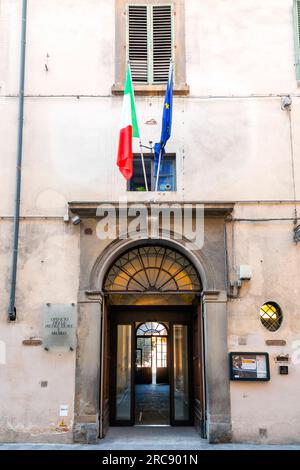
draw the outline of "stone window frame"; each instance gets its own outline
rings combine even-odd
[[[280,306],[277,302],[273,301],[267,301],[263,303],[263,304],[260,308],[260,313],[259,313],[262,326],[268,331],[272,333],[274,333],[278,331],[282,326],[283,320],[284,318],[282,310]],[[277,318],[273,321],[269,311],[270,311],[277,314]],[[267,307],[267,310],[264,310],[264,307]],[[264,318],[263,312],[265,312],[265,316]]]
[[[151,0],[150,4],[157,5],[169,3],[172,4],[174,19],[174,61],[175,65],[174,70],[174,86],[173,91],[174,95],[185,95],[189,94],[189,87],[186,82],[186,61],[185,38],[185,0]],[[112,89],[112,94],[122,94],[124,90],[126,67],[126,5],[132,5],[145,4],[145,0],[115,0],[115,80]],[[134,84],[135,95],[165,95],[166,84]]]

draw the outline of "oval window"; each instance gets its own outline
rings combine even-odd
[[[279,305],[274,302],[267,302],[261,307],[260,312],[260,319],[264,327],[269,331],[275,332],[279,329],[282,323],[283,316],[280,308]]]

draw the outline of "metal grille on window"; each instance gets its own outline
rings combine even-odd
[[[116,261],[110,269],[106,277],[104,284],[104,290],[107,292],[158,292],[200,292],[201,290],[199,278],[195,269],[188,259],[180,253],[172,249],[161,246],[154,245],[150,246],[147,245],[136,248],[126,252]]]
[[[159,336],[167,336],[168,334],[166,327],[162,324],[157,322],[147,322],[140,325],[137,330],[137,336],[154,336],[152,335]]]
[[[273,302],[268,302],[263,305],[260,310],[260,319],[264,327],[270,331],[274,332],[278,330],[282,323],[282,318],[283,318],[281,310],[278,304],[277,304]]]

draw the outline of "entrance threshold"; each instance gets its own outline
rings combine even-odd
[[[171,425],[169,424],[135,424],[134,427],[171,427]]]
[[[207,441],[200,437],[195,427],[153,426],[137,426],[123,427],[110,427],[105,438],[100,441],[99,448],[113,450],[165,450],[197,450],[207,446]]]

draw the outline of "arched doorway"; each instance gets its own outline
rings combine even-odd
[[[104,375],[103,395],[101,399],[102,406],[110,407],[102,410],[102,416],[110,416],[110,425],[197,425],[203,434],[204,430],[204,396],[203,347],[201,309],[199,301],[201,290],[201,280],[194,266],[186,256],[175,249],[156,243],[144,245],[140,244],[120,254],[109,267],[104,278],[103,289],[106,298],[105,305],[105,350],[103,367],[106,371]]]
[[[104,437],[112,414],[110,399],[112,391],[112,383],[109,376],[111,367],[111,353],[115,345],[112,341],[113,320],[122,307],[123,315],[136,315],[135,309],[140,309],[138,321],[148,321],[151,309],[158,307],[162,313],[181,313],[185,318],[192,317],[193,375],[193,423],[210,442],[228,442],[232,438],[230,396],[230,384],[228,368],[228,312],[227,281],[224,218],[231,210],[227,205],[214,204],[206,208],[205,221],[205,242],[202,250],[193,250],[186,238],[176,234],[165,233],[161,230],[159,239],[149,239],[147,231],[141,232],[139,240],[123,237],[112,240],[99,240],[97,236],[97,220],[93,214],[96,204],[76,203],[76,212],[86,219],[82,227],[90,227],[93,231],[94,236],[86,236],[86,230],[80,230],[80,271],[78,291],[78,329],[77,333],[74,438],[75,442],[91,442],[91,434],[94,440]],[[157,246],[170,249],[183,256],[194,269],[200,284],[200,291],[174,289],[165,291],[151,289],[147,291],[135,290],[106,290],[105,281],[114,263],[127,252],[145,246]],[[141,319],[141,309],[143,309],[145,318]],[[154,316],[154,320],[165,321]]]

